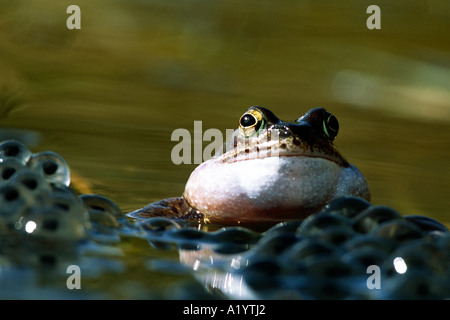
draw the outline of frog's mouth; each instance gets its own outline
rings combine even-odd
[[[320,158],[334,162],[343,167],[347,167],[349,165],[347,161],[335,147],[333,143],[328,139],[311,138],[311,134],[305,125],[295,125],[282,123],[278,123],[262,133],[251,137],[246,137],[236,130],[228,141],[223,146],[223,152],[216,154],[214,158],[222,160],[223,163],[232,163],[240,161],[247,161],[272,157],[307,157]]]
[[[290,145],[286,142],[281,141],[281,142],[258,144],[237,147],[227,151],[226,153],[216,158],[221,159],[223,163],[233,163],[241,161],[252,161],[250,160],[278,157],[282,158],[285,157],[298,157],[319,158],[334,162],[343,167],[348,167],[349,165],[348,161],[344,158],[334,146],[325,146],[318,144],[310,146],[308,144],[301,142],[297,144]]]

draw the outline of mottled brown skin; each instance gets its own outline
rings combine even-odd
[[[331,138],[323,132],[323,121],[330,117],[334,117],[323,108],[316,108],[309,110],[304,116],[293,122],[283,121],[276,117],[271,111],[266,108],[260,107],[251,107],[243,116],[250,112],[256,111],[261,113],[267,124],[267,128],[263,130],[256,136],[249,139],[245,137],[245,130],[241,126],[235,133],[228,143],[228,145],[225,149],[230,151],[221,156],[221,160],[228,163],[238,161],[242,158],[247,159],[249,153],[255,152],[259,153],[259,147],[264,148],[269,148],[272,153],[277,152],[279,156],[306,156],[326,158],[343,166],[348,166],[348,163],[335,147],[333,143],[334,136]],[[272,141],[271,137],[275,131],[280,139]],[[233,142],[233,147],[229,146]],[[338,125],[336,121],[337,127],[338,131]]]

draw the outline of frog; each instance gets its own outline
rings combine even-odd
[[[250,226],[259,225],[273,225],[284,221],[302,219],[319,212],[330,202],[341,197],[351,196],[370,201],[371,196],[366,179],[358,168],[348,162],[335,146],[334,141],[339,131],[339,122],[335,116],[322,107],[313,108],[294,121],[283,121],[267,108],[259,106],[252,106],[240,116],[238,123],[238,127],[224,144],[222,150],[196,167],[192,172],[186,183],[182,196],[160,200],[127,214],[131,218],[141,220],[156,217],[164,217],[176,220],[198,221],[205,224]]]

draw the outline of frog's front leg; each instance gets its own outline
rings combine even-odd
[[[148,219],[154,217],[165,217],[170,219],[179,220],[199,220],[197,219],[205,220],[204,215],[197,210],[190,207],[183,197],[174,197],[165,199],[149,204],[142,208],[126,214],[129,217],[136,219],[143,220]]]

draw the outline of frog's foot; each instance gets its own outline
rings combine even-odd
[[[126,214],[129,217],[142,220],[148,219],[154,217],[165,217],[170,219],[179,220],[201,220],[205,221],[205,216],[197,210],[190,207],[183,197],[173,197],[175,198],[170,198],[151,203],[146,206],[142,208]]]

